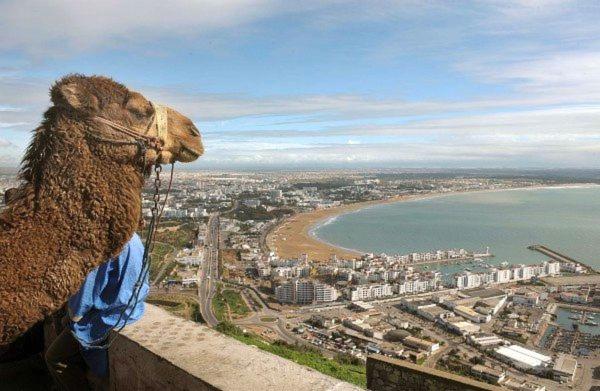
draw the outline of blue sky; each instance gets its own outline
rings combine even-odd
[[[348,167],[600,167],[600,14],[598,1],[432,1],[285,1],[259,0],[83,2],[65,1],[1,0],[0,9],[0,166],[16,166],[49,101],[47,91],[52,82],[68,72],[108,75],[156,101],[169,105],[194,119],[203,134],[206,153],[194,168]]]

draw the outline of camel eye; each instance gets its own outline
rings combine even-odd
[[[193,136],[199,136],[200,134],[199,130],[193,125],[189,126],[189,133]]]

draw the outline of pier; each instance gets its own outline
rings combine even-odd
[[[589,273],[596,273],[593,268],[580,261],[578,261],[568,256],[551,249],[544,245],[535,244],[527,247],[529,250],[536,251],[543,254],[552,259],[561,262],[565,262],[565,263],[569,262],[577,264],[581,266]]]

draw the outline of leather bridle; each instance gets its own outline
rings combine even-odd
[[[90,131],[87,132],[95,140],[116,145],[138,145],[143,159],[147,149],[153,149],[159,154],[164,146],[168,131],[168,116],[166,107],[158,104],[150,103],[154,109],[154,113],[150,122],[144,132],[123,125],[108,119],[100,116],[91,117],[94,121],[108,126],[114,130],[132,138],[132,140],[122,140],[112,139],[100,136]],[[157,136],[153,136],[147,135],[154,126],[157,130]],[[142,168],[145,171],[145,160]]]

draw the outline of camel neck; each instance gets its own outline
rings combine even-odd
[[[43,167],[36,168],[40,176],[32,184],[35,195],[33,201],[34,219],[42,226],[52,225],[56,229],[63,232],[63,237],[68,240],[70,248],[95,248],[94,253],[102,253],[103,258],[116,255],[133,234],[137,226],[141,209],[140,195],[143,187],[143,177],[135,160],[135,146],[125,148],[120,146],[106,145],[89,145],[80,124],[71,124],[66,129],[54,128],[58,136],[51,140],[51,149]]]

